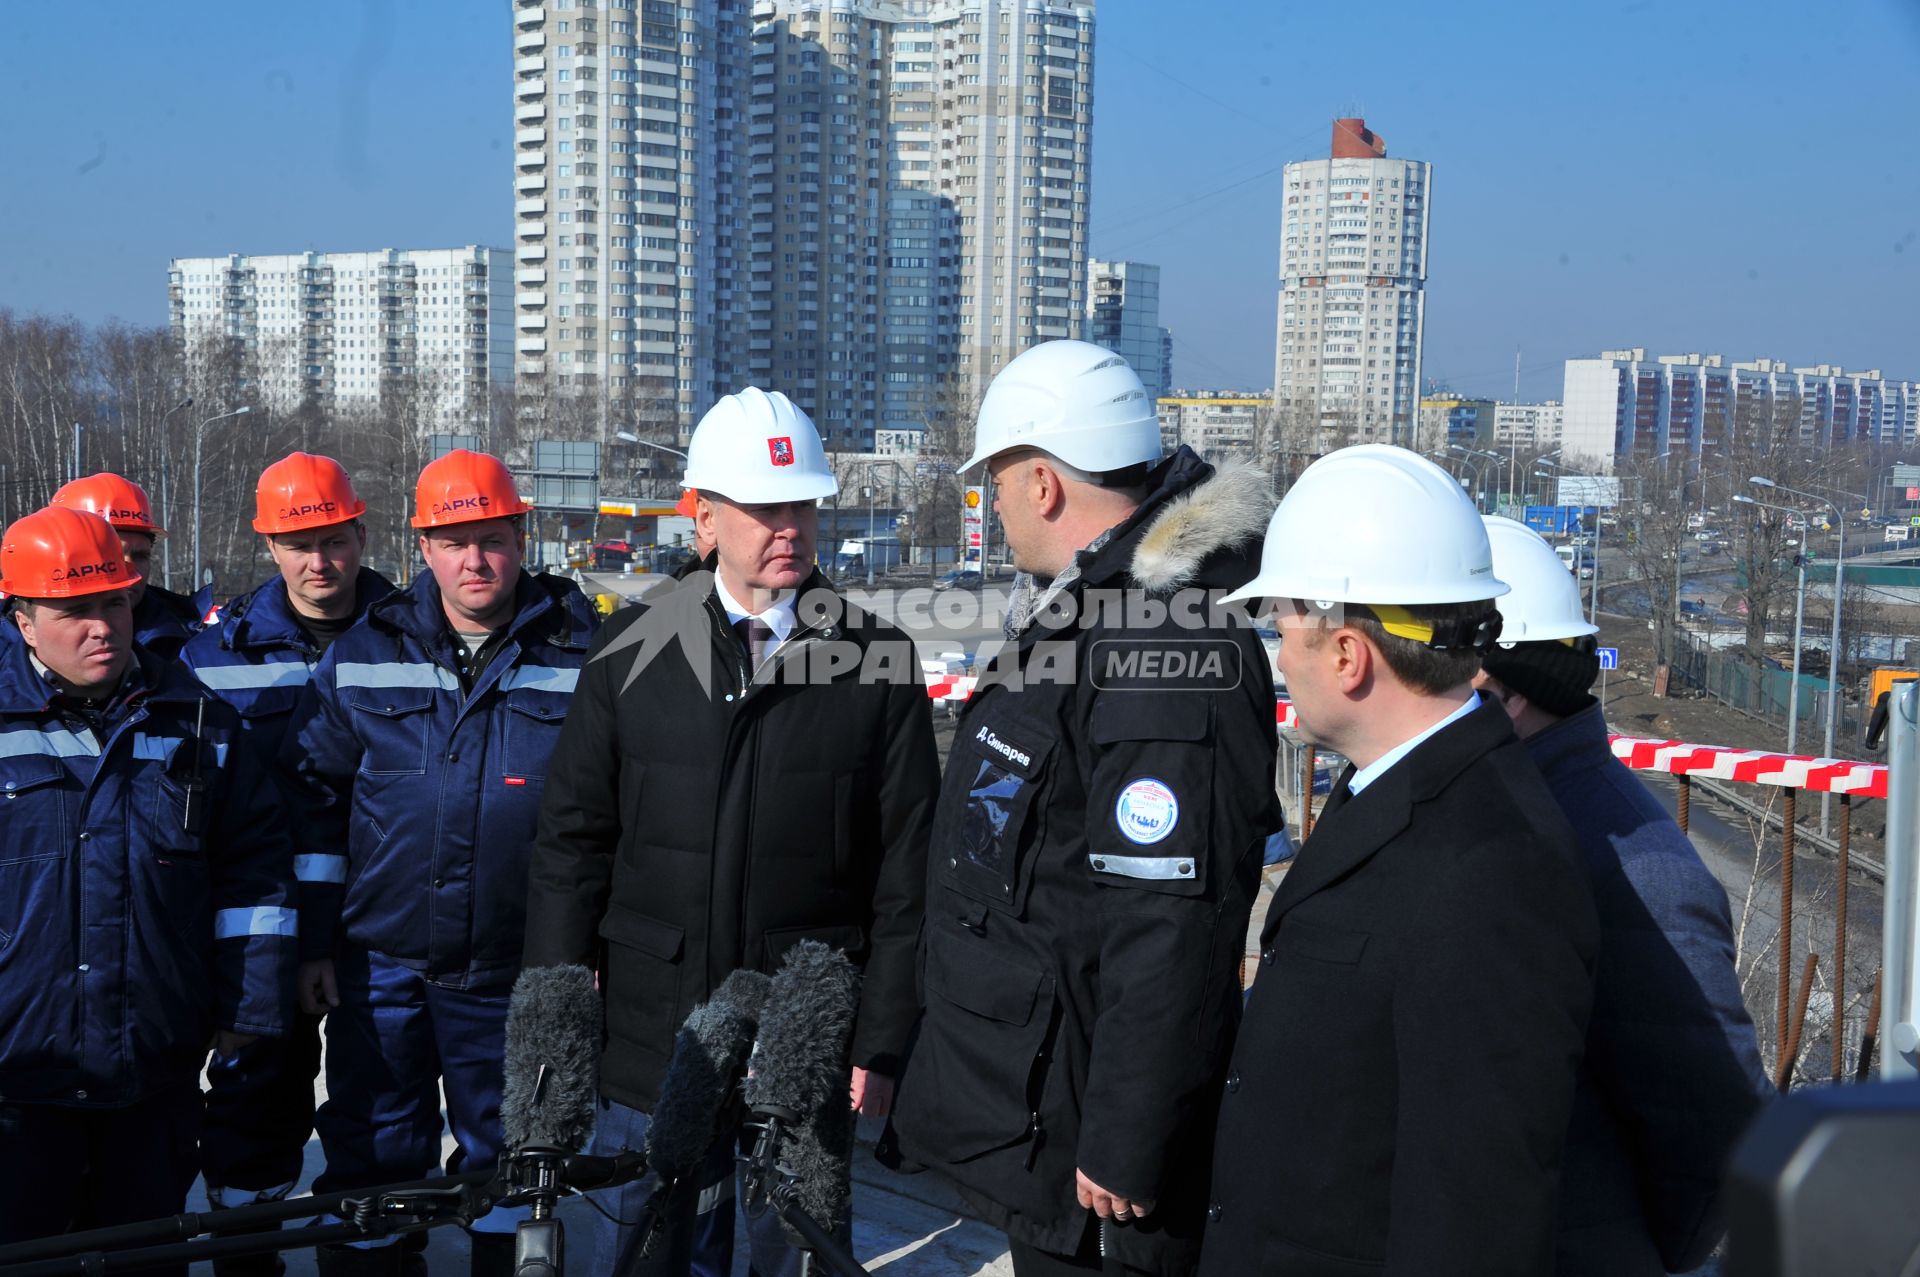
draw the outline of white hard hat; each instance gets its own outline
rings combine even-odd
[[[1155,402],[1148,396],[1138,376],[1121,356],[1094,344],[1075,340],[1053,340],[1034,345],[1004,366],[992,381],[979,407],[974,452],[961,469],[968,469],[1003,451],[1024,447],[1038,448],[1083,471],[1100,474],[1160,459],[1161,443]]]
[[[1578,585],[1547,541],[1523,524],[1504,517],[1487,515],[1484,519],[1492,549],[1495,572],[1511,589],[1499,606],[1503,621],[1499,646],[1509,648],[1518,642],[1535,642],[1574,638],[1598,633],[1598,627],[1588,622],[1583,612]]]
[[[821,499],[836,494],[838,486],[813,422],[783,394],[749,387],[718,400],[700,419],[689,444],[687,468],[681,486],[720,495],[736,502],[757,505]]]
[[[1431,605],[1481,601],[1507,594],[1508,588],[1494,573],[1488,537],[1479,515],[1454,478],[1422,456],[1398,447],[1374,444],[1347,447],[1328,454],[1306,468],[1268,522],[1259,573],[1227,599],[1288,598],[1313,602],[1394,605]]]

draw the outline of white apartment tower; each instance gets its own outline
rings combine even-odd
[[[176,258],[169,265],[170,329],[190,363],[226,351],[244,360],[247,375],[258,377],[263,404],[287,412],[308,401],[326,412],[374,404],[404,385],[432,396],[431,417],[447,424],[467,423],[484,414],[491,386],[510,384],[513,376],[511,258],[505,250],[471,246],[456,249]]]
[[[1330,157],[1293,162],[1285,166],[1274,406],[1282,417],[1315,421],[1329,433],[1323,442],[1410,442],[1418,420],[1431,165],[1425,162],[1387,158],[1384,139],[1367,129],[1363,119],[1335,119]]]
[[[750,383],[783,390],[813,415],[834,448],[873,448],[877,431],[919,428],[942,385],[955,375],[983,380],[1028,344],[1080,333],[1084,305],[1094,5],[1020,0],[513,0],[517,375],[524,392],[590,394],[606,405],[605,431],[637,425],[689,429],[715,398]]]
[[[730,391],[744,340],[744,302],[731,269],[737,225],[747,25],[744,0],[514,0],[516,382],[526,394],[573,393],[594,396],[603,406],[604,430],[638,426],[685,432],[716,396]]]
[[[916,430],[950,378],[983,382],[1011,357],[1037,341],[1079,335],[1085,298],[1093,59],[1093,4],[1020,0],[755,0],[747,121],[750,331],[746,379],[782,389],[810,412],[833,447],[871,450],[878,431]]]
[[[1160,267],[1142,262],[1090,260],[1088,267],[1089,295],[1087,314],[1087,339],[1124,357],[1141,379],[1149,396],[1157,400],[1169,393],[1170,373],[1167,362],[1170,333],[1159,324]]]

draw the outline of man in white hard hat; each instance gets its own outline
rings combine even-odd
[[[1740,989],[1727,896],[1687,838],[1639,780],[1612,755],[1601,706],[1589,692],[1599,670],[1594,627],[1582,614],[1578,584],[1543,538],[1511,519],[1487,517],[1495,571],[1512,589],[1501,601],[1502,639],[1484,654],[1476,687],[1503,706],[1576,833],[1601,924],[1601,951],[1585,1059],[1579,1072],[1562,1182],[1555,1273],[1560,1277],[1649,1277],[1691,1271],[1704,1263],[1724,1233],[1719,1190],[1735,1144],[1772,1093]]]
[[[1271,495],[1259,471],[1215,468],[1184,447],[1163,459],[1154,403],[1121,357],[1085,341],[1052,341],[1032,347],[1001,369],[981,403],[973,464],[986,463],[1009,547],[1020,571],[1003,648],[991,658],[961,718],[945,775],[932,852],[923,958],[926,1006],[895,1122],[900,1153],[949,1175],[986,1219],[1007,1232],[1018,1277],[1077,1272],[1190,1274],[1204,1225],[1209,1114],[1240,1007],[1238,965],[1264,847],[1282,821],[1272,785],[1276,746],[1274,698],[1261,644],[1238,610],[1212,606],[1249,578]]]
[[[813,422],[783,395],[749,388],[720,400],[701,420],[690,443],[685,485],[698,491],[697,521],[716,546],[713,571],[699,571],[613,616],[590,654],[550,768],[531,877],[525,965],[598,964],[608,1020],[595,1146],[611,1151],[641,1147],[681,1022],[737,968],[774,972],[794,945],[811,938],[841,949],[865,971],[852,1040],[851,1107],[884,1117],[917,1007],[913,968],[938,767],[929,707],[912,642],[893,626],[846,604],[814,567],[818,500],[837,491]],[[600,1263],[607,1272],[731,1273],[733,1140],[717,1144],[705,1182],[679,1195],[655,1267],[628,1268],[638,1229],[597,1223]],[[801,1271],[771,1211],[751,1229],[752,1271],[770,1277]],[[636,1221],[652,1180],[622,1190],[607,1206],[615,1220]],[[846,1219],[819,1222],[844,1234]]]
[[[1239,594],[1271,601],[1282,642],[1277,659],[1305,736],[1350,762],[1274,899],[1262,929],[1262,955],[1221,1101],[1202,1274],[1214,1277],[1264,1272],[1334,1277],[1362,1271],[1400,1277],[1522,1277],[1551,1271],[1560,1162],[1589,1008],[1597,929],[1573,834],[1498,704],[1483,703],[1470,684],[1500,624],[1495,601],[1504,595],[1482,522],[1451,476],[1411,451],[1372,444],[1338,450],[1311,465],[1289,491],[1268,527],[1260,572]]]

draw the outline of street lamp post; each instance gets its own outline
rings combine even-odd
[[[194,464],[193,577],[189,594],[199,590],[203,570],[202,543],[202,462],[204,435],[208,426],[223,419],[248,414],[253,409],[248,405],[203,420],[196,430]]]
[[[688,460],[686,452],[641,438],[629,431],[622,430],[615,432],[615,438],[627,443],[667,453],[680,458],[683,463]]]
[[[1589,623],[1597,625],[1597,599],[1601,571],[1600,564],[1601,533],[1599,512],[1600,508],[1596,500],[1592,530],[1592,574],[1589,595]],[[1563,471],[1567,468],[1560,462],[1542,457],[1539,462],[1557,471]],[[1537,472],[1538,477],[1553,478],[1558,476]],[[1581,519],[1584,525],[1584,513]],[[1579,560],[1576,555],[1576,567]]]
[[[1789,717],[1786,750],[1790,754],[1796,751],[1803,639],[1803,631],[1806,578],[1805,554],[1795,555],[1798,567],[1793,645],[1792,680],[1789,696]],[[1768,509],[1798,517],[1802,512],[1794,508],[1760,501],[1744,494],[1737,494],[1732,498],[1734,502]]]
[[[169,461],[170,449],[166,429],[167,422],[174,413],[193,404],[194,397],[189,395],[164,413],[160,421],[160,487],[161,523],[166,523],[170,500]],[[162,539],[162,574],[169,588],[172,584],[171,569],[171,537]]]

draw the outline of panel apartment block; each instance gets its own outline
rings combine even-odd
[[[258,378],[266,405],[285,412],[308,400],[326,412],[377,403],[386,392],[408,382],[434,395],[434,416],[447,423],[470,421],[485,411],[489,386],[512,380],[510,255],[504,250],[472,246],[454,249],[176,258],[169,265],[171,331],[191,361],[230,351]]]
[[[1275,384],[1276,408],[1284,415],[1320,421],[1328,447],[1348,442],[1409,442],[1417,422],[1424,320],[1431,168],[1426,162],[1387,158],[1384,140],[1358,118],[1334,120],[1330,156],[1285,166]]]

